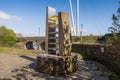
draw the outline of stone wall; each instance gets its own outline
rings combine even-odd
[[[73,44],[72,47],[72,51],[74,52],[78,52],[85,55],[91,56],[96,60],[97,60],[108,67],[109,69],[114,71],[118,74],[120,75],[120,47],[116,45],[117,46],[109,46],[97,44]]]
[[[17,42],[15,46],[15,48],[21,49],[25,49],[24,45],[26,44],[23,42]]]

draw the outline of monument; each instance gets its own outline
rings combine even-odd
[[[57,16],[56,13],[56,9],[52,7],[47,7],[46,12],[46,34],[45,51],[47,53],[43,54],[39,54],[37,57],[37,68],[39,72],[48,73],[46,74],[55,75],[64,75],[69,74],[75,71],[76,71],[77,66],[76,68],[77,56],[75,54],[71,54],[71,45],[72,47],[71,38],[71,34],[69,20],[68,14],[63,12],[59,12]]]

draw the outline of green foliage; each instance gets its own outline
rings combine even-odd
[[[0,26],[0,46],[3,46],[10,47],[14,46],[17,40],[16,34],[12,31],[14,30],[8,29],[4,26]]]
[[[112,37],[106,42],[109,44],[116,45],[120,45],[120,35],[119,35],[115,33],[114,32],[113,37]]]
[[[117,12],[118,14],[117,15],[113,14],[112,17],[113,22],[112,26],[108,28],[108,32],[109,31],[113,33],[120,33],[120,7],[119,7]]]
[[[75,52],[71,52],[77,55],[77,59],[79,60],[83,60],[83,56],[79,53]]]
[[[77,36],[74,38],[74,42],[80,42],[80,37]]]
[[[90,55],[86,55],[83,53],[71,52],[77,55],[77,59],[80,60],[95,60],[95,58]]]
[[[82,43],[87,44],[92,43],[96,43],[96,39],[97,40],[99,36],[95,36],[92,35],[88,36],[82,36]],[[79,38],[78,36],[74,38],[75,43],[76,42],[80,42],[80,36]]]
[[[114,36],[110,38],[107,43],[112,44],[116,44],[114,45],[119,44],[120,44],[120,6],[117,11],[117,12],[116,16],[114,13],[112,16],[113,23],[111,27],[108,28],[108,32],[109,30],[113,35]],[[120,4],[120,3],[119,2],[119,4]]]
[[[99,36],[95,36],[91,35],[89,36],[84,36],[82,41],[84,41],[82,42],[88,44],[91,43],[96,43],[96,41]]]
[[[22,55],[28,55],[33,56],[37,56],[37,52],[38,53],[42,52],[39,50],[36,51],[32,50],[18,49],[17,49],[13,47],[0,47],[0,55],[1,53],[4,54],[2,53],[7,54],[5,53],[9,54]]]

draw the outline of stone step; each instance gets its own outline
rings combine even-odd
[[[47,44],[55,45],[58,43],[49,43]]]
[[[56,39],[58,37],[49,37],[49,39]]]
[[[50,50],[58,50],[58,48],[47,48]]]
[[[58,25],[51,25],[48,27],[54,28],[58,28]]]
[[[58,32],[49,32],[49,34],[58,34]]]

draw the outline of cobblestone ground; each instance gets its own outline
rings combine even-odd
[[[23,56],[11,55],[3,54],[1,55],[0,53],[0,60],[0,64],[2,64],[2,66],[0,66],[0,80],[110,80],[109,77],[109,76],[114,75],[115,75],[115,74],[106,69],[104,66],[98,63],[93,61],[79,60],[78,60],[77,64],[78,68],[77,72],[73,73],[69,75],[63,76],[50,76],[46,74],[40,73],[36,71],[36,59],[32,57],[28,56]],[[2,62],[1,60],[5,59],[5,57],[5,55],[7,59],[3,61],[5,61],[6,62]],[[120,79],[112,79],[115,80],[120,80]],[[12,60],[15,62],[10,62]],[[4,58],[1,57],[3,57],[4,55]],[[15,65],[14,67],[12,66]],[[8,69],[5,68],[7,68],[8,66]],[[22,60],[22,64],[21,62]],[[6,66],[7,64],[7,67]]]

